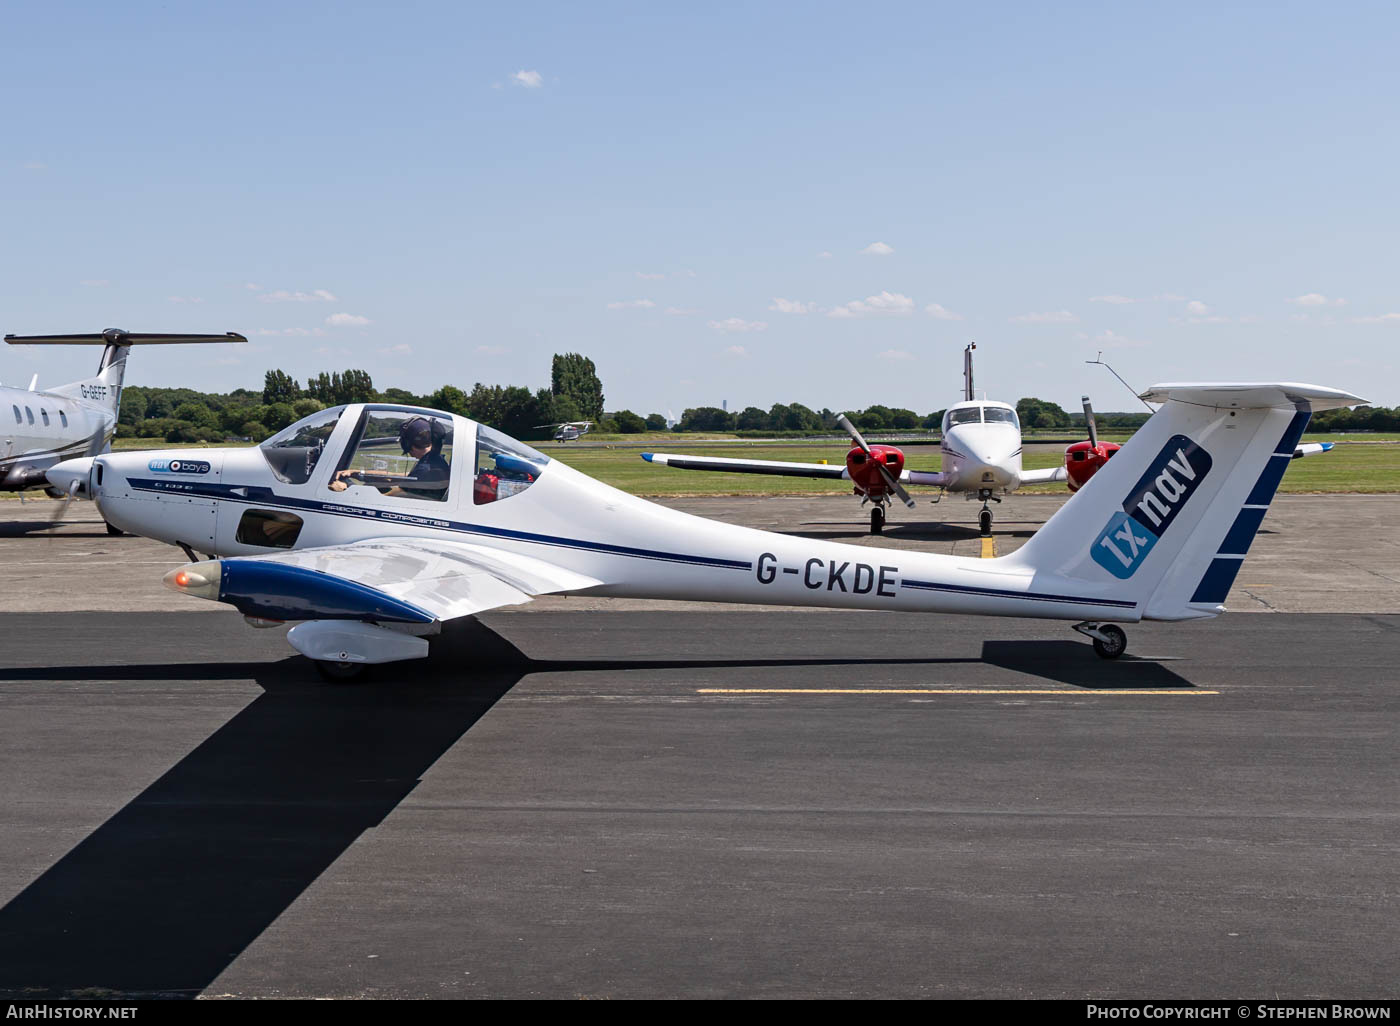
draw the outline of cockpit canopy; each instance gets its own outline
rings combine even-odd
[[[536,481],[550,461],[545,455],[493,429],[441,411],[397,405],[369,404],[362,406],[339,406],[316,413],[294,423],[259,446],[272,472],[282,483],[306,485],[323,459],[335,461],[325,488],[344,495],[346,501],[386,498],[446,503],[450,497],[459,451],[454,448],[460,428],[475,429],[475,457],[472,469],[473,504],[494,502],[520,493]]]
[[[976,423],[994,423],[1007,424],[1019,429],[1020,425],[1015,411],[1007,406],[984,404],[953,407],[944,415],[943,432],[957,425]]]

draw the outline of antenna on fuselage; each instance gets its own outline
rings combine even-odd
[[[973,359],[972,354],[976,347],[975,340],[966,346],[964,353],[965,401],[975,400],[973,378]]]
[[[1102,351],[1099,351],[1095,360],[1087,361],[1086,364],[1092,364],[1101,365],[1107,368],[1113,375],[1121,383],[1152,412],[1156,413],[1156,408],[1149,403],[1127,382],[1108,364],[1102,360]]]

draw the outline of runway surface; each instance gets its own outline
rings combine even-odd
[[[386,667],[372,684],[325,685],[276,631],[251,631],[233,612],[6,614],[0,685],[0,992],[270,996],[587,997],[715,996],[1198,997],[1395,997],[1397,907],[1400,616],[1280,614],[1129,628],[1131,660],[1103,663],[1063,624],[912,615],[706,612],[499,612],[453,632],[428,666]]]

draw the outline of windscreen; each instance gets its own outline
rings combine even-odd
[[[262,443],[260,448],[275,476],[287,484],[303,484],[308,480],[318,461],[345,408],[338,406],[313,414],[291,425]]]
[[[950,427],[970,423],[981,423],[981,407],[966,407],[948,411],[945,427]]]
[[[1005,423],[1014,426],[1020,426],[1015,411],[1005,408],[988,406],[984,408],[984,418],[986,423]]]

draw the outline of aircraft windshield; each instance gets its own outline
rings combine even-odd
[[[309,479],[345,407],[337,406],[311,415],[291,425],[262,443],[260,448],[272,471],[279,480],[291,484],[303,484]]]
[[[981,422],[981,407],[966,407],[952,410],[946,416],[945,428],[964,424]]]
[[[489,427],[478,425],[477,432],[476,473],[474,488],[474,504],[484,504],[507,498],[523,491],[536,481],[550,460],[547,456]]]
[[[1007,408],[989,406],[984,408],[984,419],[986,423],[1004,423],[1019,427],[1019,423],[1015,411]]]

